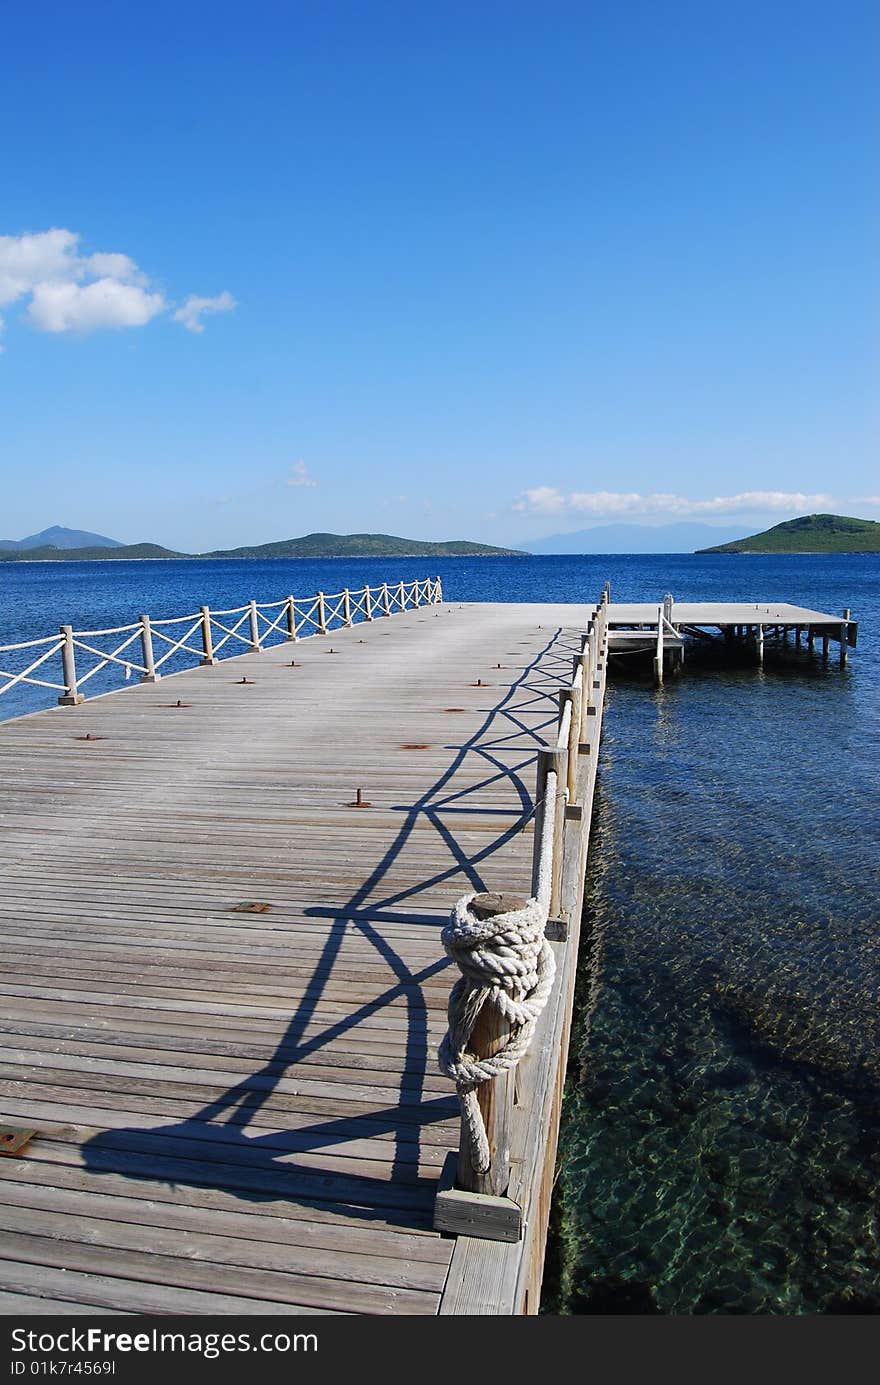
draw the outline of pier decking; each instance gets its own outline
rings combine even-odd
[[[441,604],[217,663],[73,706],[36,713],[1,726],[3,963],[0,1026],[0,1123],[38,1131],[19,1155],[0,1159],[0,1311],[245,1313],[512,1311],[512,1296],[488,1304],[486,1286],[466,1284],[476,1247],[433,1230],[434,1195],[445,1155],[459,1144],[458,1103],[435,1058],[454,974],[437,937],[455,900],[465,891],[501,888],[528,895],[531,882],[535,748],[556,737],[559,688],[568,685],[588,613],[586,606]],[[503,1275],[522,1250],[489,1246]]]

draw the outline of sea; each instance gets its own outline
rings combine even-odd
[[[440,574],[446,597],[459,600],[592,602],[609,580],[612,600],[783,600],[838,614],[847,606],[859,624],[858,645],[842,670],[833,644],[830,658],[767,646],[764,668],[709,647],[689,648],[683,674],[656,690],[638,660],[622,660],[610,676],[586,892],[577,1004],[564,1106],[542,1311],[555,1314],[827,1314],[880,1312],[880,1031],[880,555],[667,555],[663,554],[419,559],[182,561],[0,564],[0,645],[54,633],[63,622],[85,629],[219,608]],[[19,687],[0,698],[0,719],[52,704],[54,691]],[[121,686],[121,669],[113,666],[96,689]]]

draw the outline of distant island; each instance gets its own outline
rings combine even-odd
[[[524,556],[520,551],[466,541],[428,542],[381,534],[340,535],[329,533],[317,533],[266,544],[192,554],[174,551],[152,543],[127,545],[99,535],[55,526],[22,540],[0,540],[0,561],[71,561],[168,559],[394,557]]]
[[[761,533],[713,547],[695,550],[699,553],[741,554],[750,553],[855,553],[880,552],[880,522],[830,514],[813,514],[780,523]]]

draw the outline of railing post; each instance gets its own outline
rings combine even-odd
[[[391,614],[390,605],[389,591],[387,582],[382,584],[381,594],[382,610],[384,616],[388,616]]]
[[[296,614],[294,596],[290,594],[286,600],[287,641],[296,642],[298,638],[296,630]]]
[[[566,757],[565,764],[565,784],[568,791],[568,803],[574,803],[576,794],[577,760],[577,749],[579,738],[579,726],[580,718],[574,686],[559,691],[559,719],[558,724],[561,729],[567,703],[571,703],[571,713],[568,736],[564,751]]]
[[[141,641],[143,661],[145,672],[141,675],[140,682],[154,683],[160,680],[161,676],[156,674],[155,670],[150,617],[143,614],[140,618],[141,630]]]
[[[515,1072],[508,1070],[478,1086],[476,1094],[484,1124],[490,1152],[490,1164],[485,1173],[475,1172],[469,1158],[470,1143],[466,1125],[462,1119],[457,1185],[465,1190],[503,1198],[510,1181],[510,1142],[515,1084]],[[492,1003],[485,1003],[481,1009],[469,1039],[469,1052],[478,1058],[491,1058],[507,1045],[511,1026]],[[479,921],[525,908],[527,903],[523,898],[494,894],[475,895],[470,904],[470,911]]]
[[[203,655],[201,662],[201,666],[213,666],[217,661],[213,651],[213,645],[210,612],[208,605],[201,606]]]
[[[325,597],[323,591],[318,591],[317,596],[318,634],[327,634],[326,620]]]
[[[72,625],[61,625],[60,632],[64,639],[64,643],[62,647],[62,657],[63,679],[65,687],[65,693],[58,698],[59,705],[70,706],[80,705],[84,699],[78,691]]]
[[[364,601],[365,621],[373,621],[372,603],[371,590],[369,586],[365,584],[364,591]]]
[[[343,594],[343,622],[346,627],[351,627],[352,622],[350,590],[345,588]]]
[[[406,602],[405,585],[403,581],[400,581],[398,585],[398,592],[399,606],[401,613],[406,607]]]
[[[531,893],[536,898],[538,893],[543,831],[546,814],[546,798],[548,774],[558,768],[558,755],[556,749],[551,747],[541,747],[538,751],[535,796],[534,829],[531,886]]]
[[[260,652],[261,647],[260,643],[257,608],[255,600],[251,600],[248,604],[250,637],[251,648],[252,652]]]
[[[434,604],[441,604],[443,599],[442,594],[442,583],[441,576],[438,574],[434,588]]]
[[[665,593],[663,600],[663,616],[671,625],[674,599],[671,593]]]
[[[421,597],[421,586],[419,580],[417,579],[413,582],[414,604],[415,607],[419,609]]]

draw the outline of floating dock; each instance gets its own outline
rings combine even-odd
[[[308,640],[297,620],[245,609],[246,654],[218,660],[216,617],[204,612],[187,647],[206,665],[161,678],[148,624],[140,629],[140,684],[83,702],[71,656],[106,646],[65,629],[52,651],[66,659],[59,706],[0,725],[2,925],[0,1074],[0,1313],[519,1314],[538,1310],[577,957],[578,935],[609,646],[665,628],[655,606],[447,603],[436,583],[412,603],[347,593],[335,630],[315,606]],[[478,1088],[493,1158],[488,1173],[468,1175],[456,1091],[437,1066],[456,971],[439,938],[462,895],[542,902],[556,976],[525,1055],[508,1078]],[[674,605],[673,627],[728,626],[715,609]],[[755,628],[758,608],[726,607],[734,627]],[[833,618],[798,611],[797,626],[833,631]],[[270,615],[279,642],[256,652]],[[228,612],[219,628],[240,629]]]

